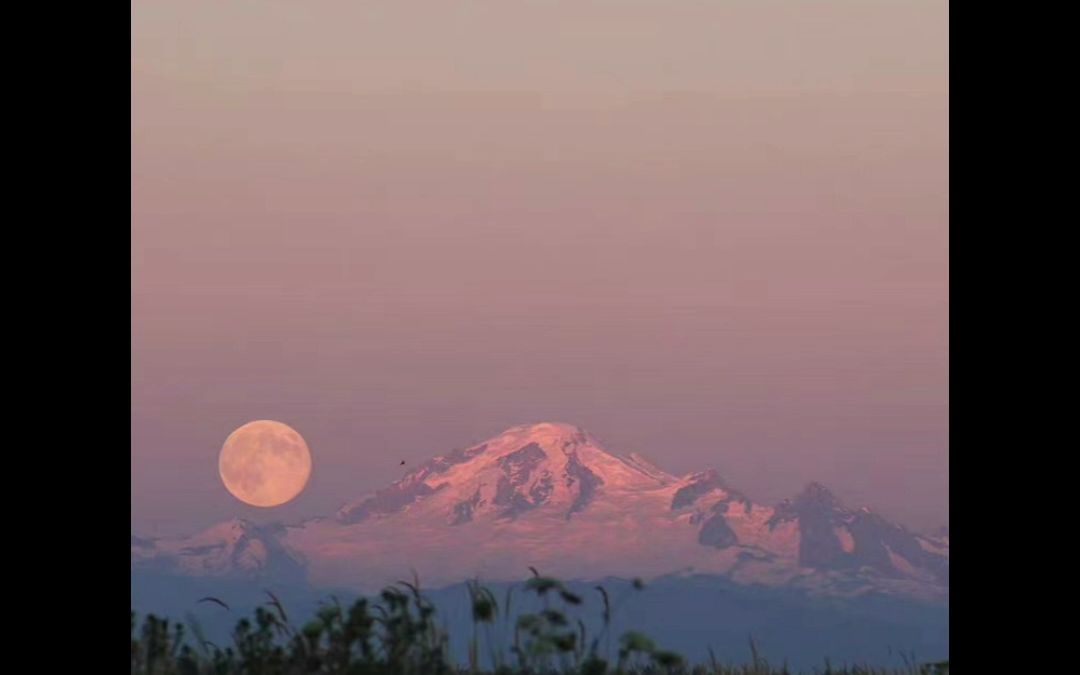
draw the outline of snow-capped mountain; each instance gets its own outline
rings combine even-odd
[[[304,579],[305,567],[301,557],[282,543],[281,536],[286,533],[283,526],[258,526],[244,519],[232,519],[213,526],[193,536],[180,538],[149,539],[132,536],[131,560],[133,566],[156,571],[201,576],[253,578],[271,578],[287,580]]]
[[[674,483],[675,479],[638,458],[621,458],[604,451],[585,431],[565,425],[542,424],[514,428],[485,443],[432,459],[386,489],[342,507],[336,515],[341,524],[354,524],[407,511],[414,517],[424,515],[454,525],[487,520],[513,520],[539,510],[549,514],[558,512],[567,521],[586,509],[601,493],[612,496],[649,491]]]
[[[948,538],[917,535],[869,511],[848,509],[821,485],[813,483],[795,498],[774,506],[758,504],[728,485],[713,469],[677,479],[636,454],[624,457],[608,452],[588,433],[572,425],[545,423],[512,428],[488,441],[432,459],[389,486],[342,506],[334,516],[271,530],[232,520],[189,539],[148,541],[132,539],[132,565],[165,564],[189,574],[262,574],[274,568],[294,569],[304,559],[309,580],[317,585],[347,585],[366,590],[397,579],[407,570],[416,569],[427,586],[453,583],[475,575],[490,580],[519,579],[531,565],[559,577],[654,576],[683,572],[722,574],[739,583],[799,587],[846,594],[875,589],[940,598],[948,594]]]

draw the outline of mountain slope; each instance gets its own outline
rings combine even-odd
[[[151,571],[184,575],[247,579],[304,580],[306,569],[301,556],[281,543],[286,528],[279,526],[260,527],[244,519],[232,519],[213,526],[193,536],[178,538],[146,539],[132,536],[132,566]]]
[[[370,589],[399,578],[405,569],[415,568],[427,584],[450,584],[475,575],[494,580],[517,579],[530,565],[563,577],[653,576],[690,571],[723,575],[738,583],[798,587],[817,592],[852,595],[873,590],[936,597],[948,595],[948,539],[919,536],[868,511],[848,509],[821,485],[811,483],[798,497],[775,506],[759,505],[733,488],[713,469],[677,479],[638,456],[623,457],[607,451],[589,433],[568,424],[543,423],[512,428],[481,444],[433,458],[388,487],[343,505],[332,518],[318,519],[272,532],[260,531],[255,540],[285,566],[304,559],[312,583]],[[212,530],[195,540],[147,545],[132,538],[132,556],[140,564],[157,559],[161,550],[171,551],[174,566],[195,573],[217,573],[232,566],[248,573],[269,567],[256,555],[230,541],[231,529]]]
[[[336,516],[339,523],[353,524],[410,510],[412,517],[441,518],[451,525],[460,525],[477,520],[511,520],[541,508],[545,512],[556,510],[567,520],[587,508],[602,490],[608,494],[656,489],[673,482],[674,478],[636,458],[620,458],[606,452],[584,431],[567,425],[541,424],[513,428],[482,444],[432,459],[387,488],[341,508]]]

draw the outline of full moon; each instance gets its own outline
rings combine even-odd
[[[310,476],[312,464],[309,448],[299,433],[283,423],[267,420],[251,421],[228,435],[219,457],[219,472],[226,489],[239,500],[253,506],[270,507],[281,505],[295,498],[304,488]]]

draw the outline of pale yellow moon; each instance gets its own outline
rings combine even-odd
[[[238,499],[248,504],[261,507],[273,507],[289,502],[303,490],[310,476],[312,464],[310,450],[301,435],[285,424],[267,419],[249,422],[228,435],[219,457],[219,472],[226,489]]]

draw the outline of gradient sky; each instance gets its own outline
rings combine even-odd
[[[162,0],[132,3],[132,528],[143,534],[185,533],[233,515],[286,520],[323,513],[401,476],[401,466],[483,440],[512,425],[547,420],[581,424],[612,450],[641,452],[674,474],[714,466],[751,497],[770,502],[791,495],[809,480],[821,480],[852,505],[869,505],[917,529],[948,522],[948,5],[918,0],[698,2],[675,0],[417,3]],[[312,480],[297,501],[276,510],[246,508],[226,493],[217,474],[217,456],[228,433],[250,419],[278,419],[301,431],[315,456]]]

